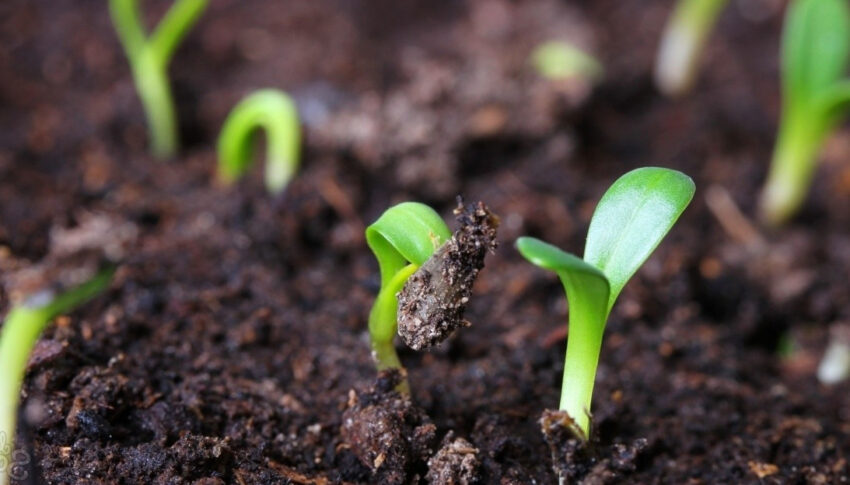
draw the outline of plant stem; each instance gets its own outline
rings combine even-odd
[[[806,123],[795,121],[803,117],[783,117],[768,176],[762,194],[760,204],[761,218],[769,226],[780,226],[795,214],[805,199],[811,182],[818,153],[823,137]]]
[[[140,53],[137,61],[132,64],[132,72],[147,119],[152,153],[156,158],[167,159],[175,156],[178,149],[176,111],[167,74],[167,65],[162,64],[152,50],[146,46]]]
[[[253,161],[253,135],[260,129],[265,130],[266,134],[267,155],[265,174],[266,189],[273,194],[282,193],[298,168],[301,132],[296,104],[287,94],[274,89],[262,89],[244,98],[231,112],[224,123],[218,142],[219,172],[222,179],[229,184],[244,174]]]
[[[590,414],[593,391],[607,314],[601,322],[594,321],[594,314],[599,311],[591,308],[584,309],[586,301],[576,298],[570,298],[569,321],[569,331],[559,409],[567,412],[583,435],[578,437],[587,440],[590,436]]]
[[[678,96],[686,92],[693,84],[703,47],[720,13],[728,0],[679,0],[668,22],[662,37],[655,68],[655,78],[660,91],[669,96]]]
[[[403,287],[408,278],[420,267],[414,264],[409,264],[397,272],[384,287],[380,290],[369,316],[369,328],[374,359],[379,370],[392,369],[401,369],[402,365],[393,344],[394,337],[397,332],[397,313],[398,305],[397,294]],[[409,395],[409,384],[405,377],[398,390]]]
[[[53,298],[49,293],[35,296],[39,299],[45,297],[46,301],[33,302],[13,308],[6,317],[0,335],[0,437],[5,437],[5,442],[0,451],[0,462],[6,466],[0,470],[0,485],[7,485],[13,468],[12,455],[14,444],[17,413],[21,388],[30,354],[40,334],[54,317],[71,309],[94,296],[109,285],[114,269],[110,267],[101,271],[87,282]]]

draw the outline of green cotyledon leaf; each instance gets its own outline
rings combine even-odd
[[[592,216],[585,247],[584,260],[602,271],[610,283],[610,293],[607,307],[609,311],[625,284],[649,256],[668,232],[692,199],[696,188],[690,177],[678,171],[656,167],[644,167],[629,172],[620,177],[604,194]]]

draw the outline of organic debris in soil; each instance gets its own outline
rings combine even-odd
[[[616,443],[608,447],[599,447],[592,440],[582,440],[576,437],[574,420],[565,412],[560,410],[545,410],[540,420],[541,428],[552,455],[553,466],[557,474],[568,483],[599,484],[620,483],[623,477],[636,470],[638,458],[643,450],[647,448],[648,441],[642,437],[629,444]]]
[[[458,328],[470,324],[462,318],[470,296],[473,283],[484,264],[484,260],[487,250],[494,251],[497,246],[496,236],[499,220],[481,201],[464,206],[459,196],[458,205],[454,212],[460,226],[453,234],[408,280],[398,296],[398,332],[406,344],[415,350],[431,347],[445,340]]]
[[[479,450],[462,437],[454,437],[454,433],[450,431],[444,439],[441,449],[428,461],[429,470],[425,478],[429,484],[440,485],[448,484],[453,485],[471,485],[479,482],[479,473],[480,461],[478,457]]]
[[[50,248],[48,254],[37,264],[28,264],[22,261],[6,260],[0,261],[0,282],[13,301],[21,301],[33,295],[40,295],[47,290],[54,294],[59,294],[68,288],[76,286],[89,280],[103,268],[120,263],[125,257],[137,238],[138,230],[134,224],[112,217],[104,215],[82,214],[80,224],[72,228],[52,228],[50,235]]]
[[[435,439],[436,427],[422,410],[412,404],[409,397],[394,391],[403,378],[401,370],[391,369],[379,373],[376,383],[370,391],[357,393],[351,391],[347,408],[343,415],[342,436],[345,442],[362,462],[371,469],[376,483],[397,484],[416,482],[407,478],[408,471],[415,468],[416,462],[424,462],[431,454]]]

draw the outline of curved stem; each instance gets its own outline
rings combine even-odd
[[[373,357],[379,370],[392,369],[392,368],[401,369],[402,365],[393,344],[394,337],[397,332],[397,313],[398,305],[397,294],[403,287],[408,278],[420,267],[414,264],[408,264],[396,273],[384,287],[380,290],[369,316],[369,327]],[[399,391],[409,394],[409,386],[406,377],[399,387]]]
[[[265,177],[266,189],[272,193],[279,193],[283,191],[297,170],[299,160],[301,135],[296,104],[288,95],[276,89],[262,89],[246,97],[232,110],[225,121],[220,134],[218,144],[219,174],[224,181],[230,183],[242,176],[249,168],[253,160],[253,136],[260,128],[266,132],[267,155]]]
[[[101,271],[87,282],[55,297],[48,293],[36,295],[35,301],[13,308],[7,316],[0,332],[0,437],[5,439],[0,448],[0,462],[5,465],[0,471],[0,485],[7,485],[13,468],[12,453],[14,446],[17,413],[21,388],[30,354],[40,334],[55,316],[71,310],[76,306],[93,297],[109,285],[114,269],[110,267]]]

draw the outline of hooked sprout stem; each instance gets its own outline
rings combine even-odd
[[[268,191],[274,194],[281,193],[295,174],[299,164],[301,134],[296,104],[286,93],[275,89],[264,89],[255,92],[243,99],[230,113],[225,121],[218,142],[219,174],[224,183],[232,183],[246,173],[254,158],[254,136],[259,129],[265,130],[267,154],[265,177],[265,184]]]

